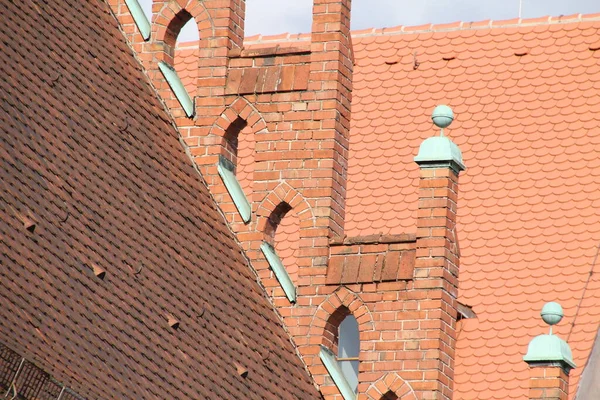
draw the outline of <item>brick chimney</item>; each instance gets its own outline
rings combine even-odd
[[[530,371],[529,390],[529,400],[567,400],[568,396],[569,374],[562,368],[558,366],[548,365],[531,365]]]
[[[450,108],[445,106],[438,106],[434,111],[432,118],[435,125],[441,128],[440,136],[436,136],[426,139],[421,145],[415,160],[420,167],[419,196],[416,242],[416,255],[414,277],[414,288],[423,290],[423,295],[437,303],[439,307],[430,310],[418,328],[428,336],[435,339],[424,356],[430,371],[423,382],[421,390],[430,393],[423,398],[451,399],[453,391],[454,354],[456,341],[457,299],[459,263],[459,252],[456,234],[456,216],[459,172],[465,169],[460,150],[448,137],[444,136],[443,131],[453,121],[453,114]],[[414,383],[413,388],[418,389]]]
[[[560,322],[563,316],[563,309],[558,303],[551,302],[544,305],[541,314],[542,318],[550,327],[550,334],[536,336],[530,343],[524,359],[530,366],[529,395],[529,400],[568,400],[569,374],[571,369],[575,367],[569,345],[557,336],[552,333],[552,326]]]

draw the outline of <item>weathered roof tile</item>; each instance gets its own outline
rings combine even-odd
[[[104,2],[59,1],[11,2],[0,8],[0,34],[5,49],[0,53],[0,121],[5,130],[0,137],[1,202],[0,211],[0,303],[0,340],[87,398],[315,398],[319,397],[273,310],[266,299],[225,222],[179,142],[177,134]],[[11,209],[35,214],[36,228],[28,233]],[[256,349],[269,346],[273,362],[267,367]],[[243,381],[235,372],[236,361],[251,371]],[[236,329],[249,339],[244,345],[234,333]]]

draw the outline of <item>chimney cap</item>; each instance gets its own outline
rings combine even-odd
[[[552,334],[552,325],[559,323],[563,315],[562,307],[558,303],[552,302],[545,304],[541,313],[542,319],[551,326],[549,334],[539,335],[532,339],[528,346],[527,354],[522,359],[532,366],[558,366],[564,369],[566,373],[576,366],[573,360],[571,349],[568,344],[557,336]]]
[[[440,135],[428,138],[421,145],[418,153],[414,160],[421,168],[450,168],[457,174],[461,171],[466,169],[462,158],[462,154],[457,145],[448,138],[444,136],[444,129],[452,123],[454,116],[452,109],[445,105],[439,105],[433,110],[432,117],[433,124],[441,129]]]
[[[462,154],[458,146],[447,137],[443,136],[436,136],[426,139],[421,145],[417,155],[413,160],[422,168],[430,168],[449,167],[458,173],[466,168],[463,162]]]

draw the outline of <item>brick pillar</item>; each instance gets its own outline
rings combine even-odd
[[[554,365],[541,365],[532,365],[530,369],[529,392],[529,400],[568,400],[569,374],[562,367]]]
[[[456,238],[456,221],[458,182],[458,173],[464,169],[460,149],[446,137],[440,136],[430,138],[424,141],[415,160],[420,166],[419,196],[416,243],[416,254],[414,276],[414,288],[422,291],[425,298],[435,301],[439,307],[428,310],[424,320],[419,321],[419,330],[433,340],[427,341],[422,370],[429,371],[422,382],[413,383],[414,390],[421,393],[421,398],[434,399],[451,399],[453,391],[454,357],[456,338],[457,298],[459,264],[458,245]]]
[[[567,400],[568,396],[569,376],[569,371],[577,366],[573,362],[571,350],[568,344],[552,332],[552,328],[561,321],[564,314],[562,308],[558,303],[551,302],[544,305],[541,312],[541,317],[550,327],[549,333],[536,336],[529,343],[527,352],[523,359],[530,365],[529,400]]]
[[[425,320],[421,321],[419,327],[420,331],[428,331],[427,337],[435,338],[435,343],[429,343],[429,351],[424,354],[433,373],[427,375],[430,379],[423,383],[423,391],[429,391],[437,394],[430,398],[450,399],[452,395],[453,383],[454,354],[456,339],[456,329],[457,307],[456,301],[458,284],[458,257],[455,236],[457,185],[458,175],[449,168],[421,168],[421,178],[419,184],[419,205],[418,210],[416,252],[414,279],[414,288],[423,290],[428,299],[439,301],[440,308],[429,310]]]
[[[308,90],[313,92],[310,97],[313,101],[309,108],[314,110],[313,120],[319,124],[314,127],[313,141],[320,141],[321,159],[331,159],[333,164],[324,182],[331,180],[328,194],[322,197],[320,214],[329,218],[328,227],[332,235],[343,235],[343,225],[345,214],[346,178],[348,150],[348,143],[352,81],[351,41],[350,30],[350,0],[313,0],[313,20],[311,36],[311,59]]]

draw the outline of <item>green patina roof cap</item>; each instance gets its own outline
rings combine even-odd
[[[432,114],[432,119],[435,125],[442,129],[441,135],[428,138],[421,144],[418,154],[413,160],[422,167],[431,167],[448,166],[458,173],[466,168],[463,162],[462,154],[458,146],[447,137],[443,136],[443,129],[449,126],[453,120],[454,116],[452,110],[448,107],[444,105],[440,105],[435,108]]]
[[[561,305],[555,302],[549,302],[544,305],[542,309],[540,314],[543,320],[549,325],[554,325],[560,322],[564,315],[563,310]]]
[[[571,369],[576,367],[572,357],[572,353],[568,344],[557,336],[550,334],[536,336],[529,344],[527,354],[522,358],[530,364],[535,363],[556,362],[563,363]]]
[[[426,139],[420,146],[418,154],[414,159],[417,164],[422,165],[430,164],[433,166],[437,166],[437,164],[454,164],[454,168],[457,172],[465,169],[466,168],[463,162],[462,154],[458,146],[447,137],[443,136],[437,136]]]

